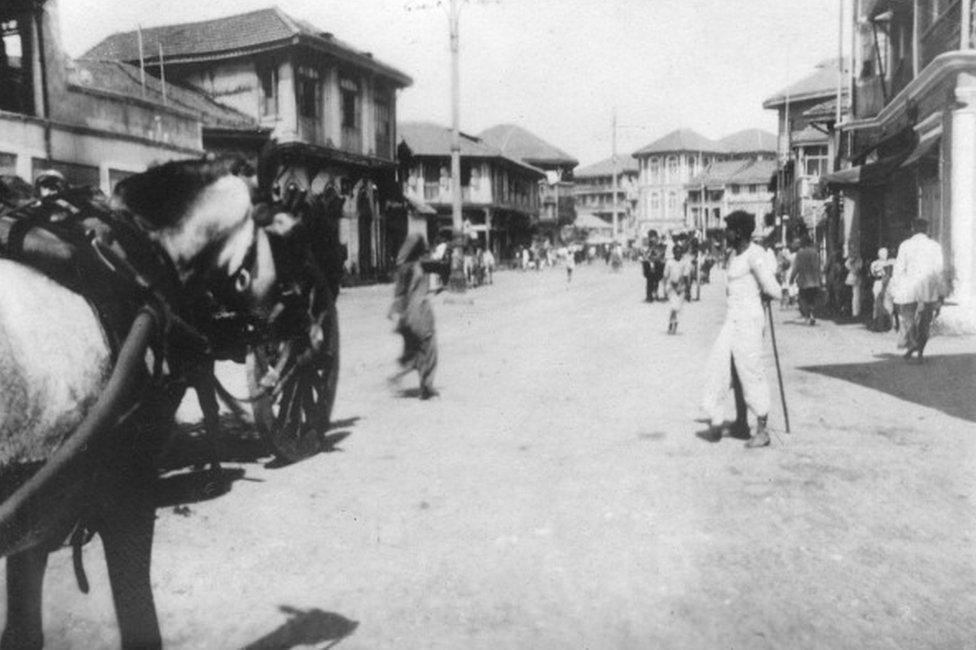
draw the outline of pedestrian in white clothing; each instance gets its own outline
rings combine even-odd
[[[890,290],[899,315],[901,326],[898,347],[906,349],[905,359],[909,359],[914,351],[921,358],[928,340],[931,321],[941,306],[947,292],[944,280],[944,260],[941,246],[927,236],[928,222],[923,219],[916,219],[912,225],[913,235],[900,244],[893,268]]]
[[[725,321],[710,354],[704,389],[703,407],[710,420],[708,438],[717,442],[723,435],[749,437],[747,409],[752,411],[758,419],[755,435],[747,440],[746,447],[768,446],[770,442],[767,426],[770,398],[762,356],[762,346],[765,318],[763,302],[781,297],[781,288],[775,278],[776,267],[762,247],[749,241],[755,226],[754,215],[741,211],[735,211],[726,217],[726,237],[732,251],[726,271],[727,311]],[[736,418],[732,426],[725,426],[725,402],[731,386],[735,398]]]

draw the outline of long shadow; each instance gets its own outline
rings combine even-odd
[[[316,609],[302,610],[285,605],[278,608],[289,617],[283,624],[273,631],[246,646],[241,650],[278,650],[302,646],[317,646],[322,642],[332,641],[321,648],[331,648],[355,631],[359,623],[336,613]]]
[[[800,367],[799,369],[843,380],[883,392],[903,400],[938,410],[951,416],[976,423],[976,353],[961,354],[926,357],[922,361],[914,360],[907,361],[899,355],[891,354],[877,355],[875,362]]]

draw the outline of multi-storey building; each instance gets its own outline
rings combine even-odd
[[[273,7],[213,20],[150,28],[111,35],[86,53],[85,59],[120,61],[138,65],[141,51],[148,71],[179,85],[195,88],[249,116],[271,131],[273,177],[265,180],[272,190],[280,191],[290,185],[324,196],[339,223],[340,239],[348,248],[347,268],[366,278],[390,268],[403,232],[389,212],[400,197],[395,178],[396,92],[412,83],[406,74],[343,42],[331,34]]]
[[[616,164],[617,182],[616,207],[614,203],[613,178],[615,167],[612,157],[585,167],[579,168],[574,173],[575,185],[574,190],[576,205],[577,223],[582,215],[591,215],[601,219],[612,226],[612,220],[615,207],[618,215],[618,232],[623,234],[628,239],[641,239],[646,233],[635,233],[637,227],[636,220],[638,196],[638,162],[631,156],[618,156]]]
[[[770,180],[776,174],[777,162],[766,157],[757,160],[749,159],[724,160],[711,163],[688,184],[688,208],[693,228],[706,232],[724,228],[724,217],[735,210],[741,210],[754,214],[759,225],[772,208],[773,193],[769,191]]]
[[[752,129],[738,132],[718,141],[711,140],[689,129],[675,131],[633,153],[639,168],[638,229],[644,234],[650,229],[662,232],[673,230],[722,228],[721,211],[722,195],[713,194],[716,190],[701,187],[702,173],[711,166],[731,160],[751,162],[774,158],[773,136],[760,130]],[[742,164],[713,166],[711,177],[726,178],[734,171],[742,169]],[[690,200],[688,194],[697,190],[696,200]],[[751,187],[755,183],[743,183]]]
[[[180,87],[164,86],[154,78],[141,85],[138,69],[125,64],[70,60],[61,50],[58,1],[16,0],[0,3],[0,174],[16,175],[29,180],[48,167],[59,170],[71,184],[90,185],[109,193],[120,179],[160,162],[203,155],[205,137],[211,127],[227,135],[260,138],[266,135],[255,120],[200,93]]]
[[[574,169],[580,163],[574,157],[519,126],[510,124],[500,124],[485,130],[479,136],[484,142],[498,149],[506,156],[523,162],[546,172],[546,177],[539,185],[541,207],[536,228],[538,233],[555,243],[560,227],[572,224],[575,219],[574,182]]]
[[[854,50],[852,116],[839,126],[850,144],[849,157],[852,167],[827,176],[827,185],[839,191],[854,205],[846,225],[850,228],[849,251],[867,261],[874,259],[881,245],[893,250],[909,235],[911,220],[922,216],[931,223],[931,235],[944,246],[951,289],[950,305],[942,310],[941,321],[970,329],[976,328],[976,218],[976,39],[973,32],[974,0],[917,0],[913,2],[877,1],[856,3],[852,19],[856,42]]]
[[[762,103],[764,108],[777,111],[779,134],[777,151],[780,159],[779,173],[775,183],[774,213],[778,219],[786,219],[789,229],[805,228],[812,231],[825,215],[827,203],[814,191],[821,176],[834,169],[836,139],[830,136],[835,120],[840,75],[839,66],[842,62],[836,58],[820,62],[813,72],[771,96]],[[849,92],[841,86],[842,111],[847,106]]]
[[[528,244],[531,240],[540,208],[539,183],[545,181],[545,172],[521,161],[507,156],[480,138],[461,133],[461,172],[462,214],[465,232],[479,240],[480,245],[491,249],[499,259],[509,258],[515,246]],[[452,228],[451,129],[426,122],[409,122],[398,125],[399,133],[409,151],[402,157],[407,159],[403,192],[408,199],[417,203],[424,203],[436,210],[436,215],[429,220],[428,237],[431,241],[443,234],[449,235]]]
[[[638,232],[645,233],[652,229],[659,232],[683,230],[692,226],[686,217],[687,186],[693,177],[713,162],[724,159],[726,151],[724,146],[689,129],[681,129],[672,132],[634,152],[633,156],[639,163]]]

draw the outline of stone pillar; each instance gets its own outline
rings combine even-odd
[[[972,321],[976,313],[976,259],[973,248],[976,243],[976,221],[973,216],[976,211],[976,76],[963,72],[958,78],[955,90],[956,108],[951,112],[950,159],[950,239],[952,267],[954,271],[952,301],[958,303],[968,320]]]

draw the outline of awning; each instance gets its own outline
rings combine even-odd
[[[902,164],[911,152],[905,152],[899,154],[882,158],[873,163],[869,163],[825,174],[820,179],[820,186],[828,190],[845,189],[883,185],[887,180]]]
[[[939,127],[928,132],[921,138],[915,148],[905,161],[900,166],[907,167],[916,163],[938,145],[940,141],[943,129]]]

